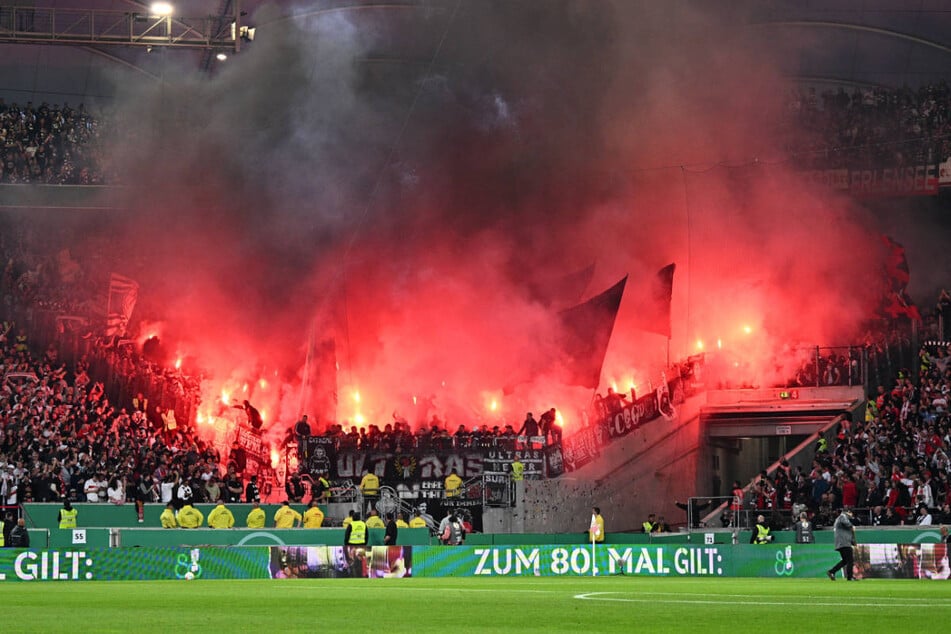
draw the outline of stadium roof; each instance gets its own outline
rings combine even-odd
[[[788,76],[808,82],[823,82],[892,87],[911,86],[951,78],[951,4],[943,0],[774,0],[770,2],[750,2],[750,28],[767,41],[790,47],[790,54],[784,57],[784,71]]]
[[[344,15],[355,16],[375,30],[381,60],[422,63],[457,2],[467,3],[475,0],[310,0],[305,2],[249,0],[179,0],[170,26],[177,44],[187,43],[187,35],[217,37],[217,46],[169,48],[159,42],[151,46],[145,37],[132,46],[102,41],[81,42],[81,33],[125,34],[134,29],[161,36],[163,26],[150,23],[148,4],[131,0],[0,0],[0,95],[11,101],[108,101],[124,73],[161,79],[181,67],[199,68],[213,75],[219,65],[234,62],[215,59],[218,52],[234,53],[228,48],[234,12],[244,13],[241,23],[263,30],[283,21],[327,20]],[[744,6],[725,2],[721,18],[735,24],[739,35],[784,52],[779,56],[782,73],[795,80],[812,84],[897,87],[931,82],[951,76],[951,6],[944,0],[747,0]],[[35,33],[60,31],[53,39],[72,43],[35,44],[20,31],[9,8],[14,7]],[[685,0],[685,5],[709,12],[712,3],[700,0]],[[491,11],[494,3],[485,1],[485,11]],[[75,37],[63,37],[64,30]],[[55,11],[56,27],[51,24]]]

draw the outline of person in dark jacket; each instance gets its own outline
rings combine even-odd
[[[396,545],[398,536],[398,528],[395,516],[395,514],[389,514],[385,529],[384,545],[389,546]]]
[[[814,543],[813,526],[808,517],[808,515],[805,511],[800,514],[799,520],[795,523],[796,543]]]
[[[853,580],[854,555],[853,548],[856,544],[855,531],[852,521],[853,514],[850,508],[844,508],[834,523],[834,549],[839,552],[841,559],[834,567],[827,571],[827,576],[835,582],[837,572],[843,568],[846,580]]]
[[[12,548],[29,548],[30,544],[30,540],[28,531],[25,525],[24,519],[20,518],[10,532],[7,545]]]

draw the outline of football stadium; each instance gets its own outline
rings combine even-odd
[[[10,632],[386,628],[393,631],[724,631],[805,626],[822,631],[899,631],[920,615],[935,624],[951,617],[951,598],[939,582],[951,580],[951,256],[951,11],[939,1],[635,0],[0,0],[0,597]]]

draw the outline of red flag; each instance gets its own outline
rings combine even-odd
[[[888,251],[886,265],[886,270],[894,290],[899,290],[904,288],[910,281],[910,271],[908,265],[904,247],[889,236],[883,234],[882,239],[883,243],[888,247]]]
[[[887,235],[882,235],[882,241],[888,249],[885,271],[887,277],[888,287],[883,303],[883,309],[886,315],[894,319],[904,316],[916,321],[921,321],[921,314],[906,291],[906,287],[910,280],[910,272],[904,247]]]

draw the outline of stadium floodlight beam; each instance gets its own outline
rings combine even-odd
[[[171,16],[174,11],[174,6],[169,2],[157,1],[150,4],[150,14],[154,16]]]

